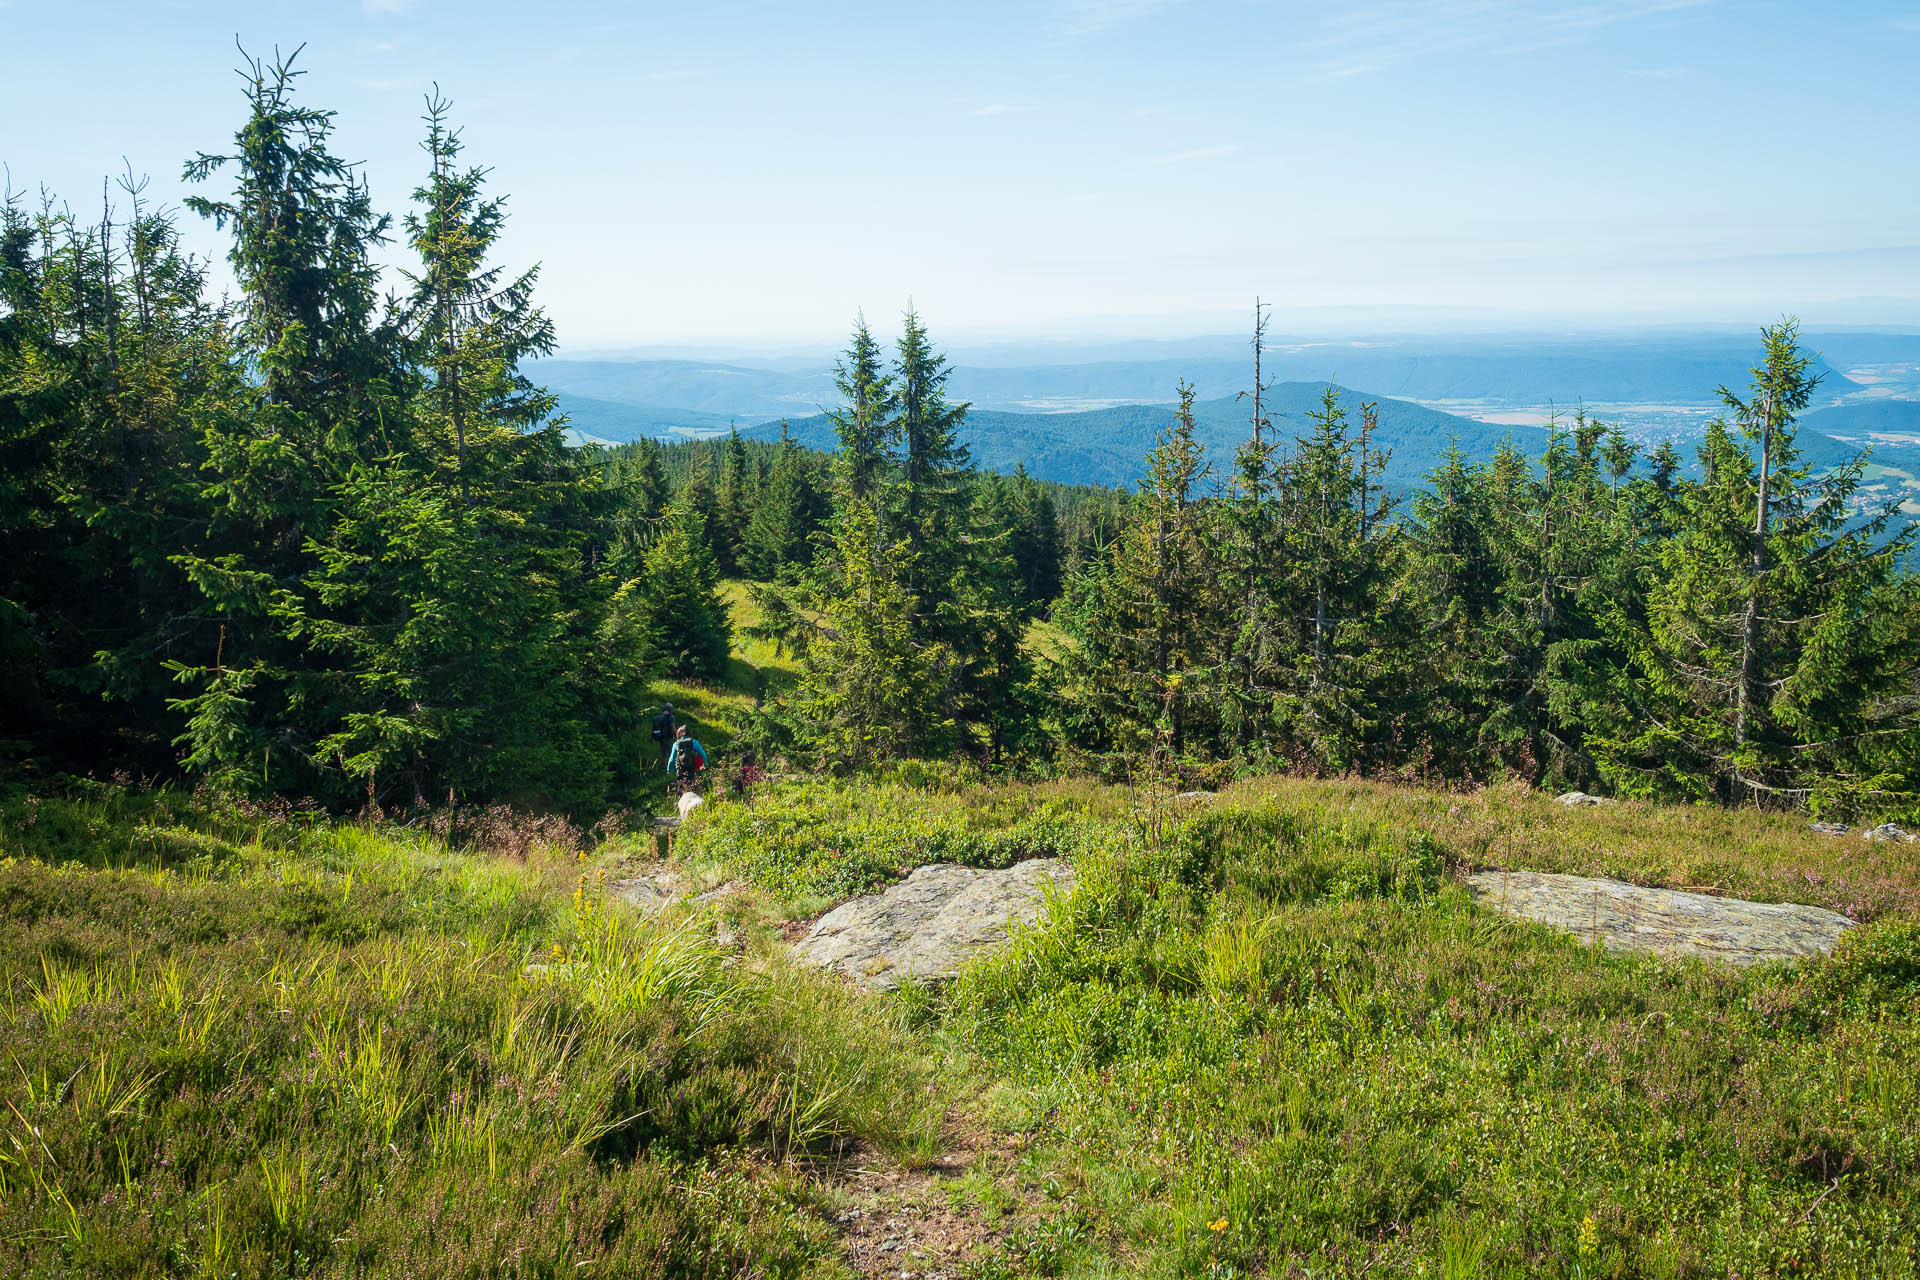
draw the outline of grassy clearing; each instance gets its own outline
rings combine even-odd
[[[772,643],[747,637],[743,631],[759,622],[760,614],[749,594],[750,583],[740,580],[723,581],[720,588],[735,631],[732,655],[724,680],[713,682],[666,679],[656,680],[653,687],[657,700],[673,703],[682,721],[689,724],[697,738],[723,756],[763,698],[771,698],[792,688],[799,676],[799,659],[792,653],[778,651]],[[1041,620],[1030,625],[1026,641],[1030,652],[1057,659],[1069,642],[1064,632],[1050,623]],[[664,796],[664,778],[658,792],[649,791],[650,800]]]
[[[1910,848],[1819,837],[1787,818],[1628,806],[1570,811],[1516,790],[1455,797],[1369,784],[1258,780],[1192,810],[1157,847],[1149,847],[1123,793],[1097,787],[777,788],[747,806],[717,806],[693,834],[688,856],[718,859],[800,906],[934,855],[994,863],[1012,849],[1074,855],[1082,883],[1048,921],[941,992],[910,990],[897,997],[924,1039],[996,1082],[982,1118],[1007,1138],[952,1194],[984,1214],[1028,1207],[987,1275],[1911,1276],[1920,1180],[1920,863]],[[1610,953],[1476,908],[1453,874],[1462,862],[1596,872],[1853,909],[1868,922],[1831,959],[1745,971]]]
[[[638,840],[499,821],[458,849],[426,832],[354,827],[117,791],[0,805],[0,1274],[35,1276],[846,1276],[843,1211],[863,1205],[826,1156],[857,1149],[860,1168],[923,1169],[958,1135],[970,1164],[913,1184],[973,1244],[970,1261],[884,1254],[889,1270],[967,1276],[1913,1276],[1920,1222],[1920,862],[1911,848],[1820,837],[1787,818],[1628,806],[1570,810],[1515,789],[1455,796],[1366,783],[1252,779],[1195,804],[1150,840],[1139,795],[1079,781],[1022,786],[916,767],[869,785],[788,782],[704,807],[679,844],[687,883],[747,880],[754,891],[647,921],[605,904],[599,883],[642,854]],[[1079,885],[1042,923],[947,986],[870,999],[784,964],[780,925],[931,859],[998,865],[1038,854],[1073,858]],[[1476,908],[1457,880],[1463,863],[1607,873],[1851,909],[1865,922],[1830,959],[1745,971],[1619,955]],[[724,912],[744,945],[722,949],[708,912]]]
[[[652,694],[657,703],[672,703],[678,718],[723,764],[731,745],[763,698],[771,697],[791,687],[798,675],[798,660],[791,654],[776,653],[772,644],[750,639],[741,632],[759,619],[744,581],[723,581],[720,593],[727,605],[735,632],[733,649],[724,680],[702,681],[664,677],[653,681]],[[644,804],[664,810],[668,781],[649,742],[647,747],[651,781],[640,801]]]
[[[206,812],[179,798],[105,794],[92,800],[11,800],[0,813],[0,1273],[23,1276],[699,1276],[844,1274],[806,1162],[855,1139],[906,1162],[926,1158],[941,1120],[926,1058],[899,1030],[894,1012],[781,969],[738,963],[699,916],[641,922],[593,892],[597,865],[578,850],[534,843],[524,858],[455,852],[424,835]]]

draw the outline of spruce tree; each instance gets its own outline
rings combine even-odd
[[[743,573],[745,535],[757,497],[754,489],[746,449],[737,429],[732,428],[727,439],[716,497],[714,526],[712,540],[716,559],[723,576],[734,577]]]
[[[294,56],[269,65],[255,59],[246,67],[249,113],[230,155],[203,154],[186,167],[188,181],[205,181],[230,168],[235,184],[228,200],[188,197],[185,205],[232,232],[230,258],[240,293],[235,339],[260,381],[255,403],[226,405],[208,424],[208,495],[213,514],[203,551],[185,551],[176,559],[205,601],[198,661],[176,661],[188,763],[235,783],[301,789],[320,783],[325,766],[312,746],[353,703],[353,681],[344,673],[311,659],[298,625],[287,621],[315,604],[299,584],[312,564],[310,546],[327,533],[337,484],[348,478],[355,463],[406,449],[411,387],[397,328],[379,315],[375,250],[386,243],[390,220],[374,211],[363,180],[329,149],[334,114],[296,103]]]
[[[651,646],[666,670],[671,674],[705,680],[717,680],[725,676],[731,648],[732,628],[727,607],[719,592],[720,571],[703,535],[703,519],[689,508],[671,511],[659,535],[646,552],[640,588],[639,616]]]
[[[1067,722],[1080,746],[1104,754],[1138,749],[1165,716],[1175,752],[1195,750],[1210,744],[1218,709],[1210,693],[1216,634],[1217,566],[1209,552],[1202,490],[1211,471],[1195,433],[1192,386],[1183,382],[1173,425],[1163,430],[1148,457],[1148,475],[1106,565],[1090,570],[1086,587],[1092,597],[1065,615],[1076,643],[1064,671]]]
[[[836,367],[836,387],[844,404],[831,414],[838,438],[838,482],[847,503],[878,504],[889,482],[898,430],[892,418],[895,394],[878,345],[861,316],[856,323],[848,349]],[[885,529],[877,529],[876,547],[888,545]]]
[[[588,697],[580,682],[610,585],[590,563],[598,541],[598,468],[566,447],[559,424],[546,421],[554,401],[518,373],[519,361],[551,350],[553,326],[532,300],[535,270],[510,278],[487,260],[505,222],[503,201],[483,198],[485,170],[457,168],[460,136],[447,125],[447,103],[435,94],[427,108],[429,174],[404,225],[421,262],[406,304],[412,356],[429,374],[412,407],[414,449],[354,463],[346,481],[335,486],[331,528],[314,542],[319,564],[305,576],[314,599],[286,601],[278,613],[328,657],[347,660],[355,674],[354,693],[316,749],[353,775],[407,786],[416,794],[487,795],[510,789],[564,803],[589,803],[606,792],[611,747],[596,727],[594,711],[624,703],[637,716],[638,688],[602,687]]]
[[[181,721],[167,705],[175,687],[162,662],[192,654],[202,640],[218,643],[217,626],[195,617],[198,597],[173,559],[198,542],[207,514],[201,493],[206,452],[199,415],[220,416],[242,402],[244,377],[220,309],[204,297],[204,267],[184,251],[173,218],[144,202],[144,183],[129,176],[121,185],[129,206],[124,215],[104,199],[101,220],[90,227],[47,199],[35,213],[0,203],[0,657],[10,677],[0,689],[0,761],[24,757],[50,769],[168,771]]]
[[[1331,384],[1310,416],[1311,432],[1300,438],[1281,478],[1278,499],[1287,536],[1284,573],[1275,579],[1292,632],[1284,643],[1288,660],[1275,701],[1276,722],[1292,753],[1338,771],[1366,762],[1370,749],[1381,747],[1390,728],[1385,699],[1396,686],[1384,662],[1396,648],[1374,643],[1394,603],[1388,592],[1398,531],[1387,522],[1394,504],[1377,483],[1387,457],[1372,446],[1373,406],[1363,406],[1363,428],[1356,434]]]
[[[972,495],[973,472],[967,447],[957,439],[967,406],[949,403],[944,392],[948,374],[946,359],[934,351],[927,331],[911,310],[905,316],[892,377],[895,412],[887,435],[898,442],[899,460],[897,511],[908,592],[920,599],[922,616],[934,615],[937,584],[951,583],[965,555],[961,537]]]
[[[1060,592],[1063,563],[1062,535],[1057,507],[1048,488],[1029,476],[1022,465],[1017,465],[1013,478],[1003,489],[1006,522],[1011,535],[1010,553],[1013,557],[1020,592],[1029,612],[1039,612],[1049,605]]]
[[[1226,496],[1210,532],[1223,576],[1227,654],[1221,680],[1226,731],[1241,750],[1263,751],[1272,726],[1278,674],[1288,660],[1287,626],[1274,588],[1280,574],[1283,540],[1276,491],[1284,478],[1276,462],[1264,398],[1271,387],[1264,380],[1263,365],[1268,318],[1265,306],[1256,300],[1253,338],[1253,386],[1241,395],[1251,402],[1250,435],[1237,450]]]
[[[805,749],[831,767],[846,770],[944,750],[955,741],[957,725],[940,716],[941,688],[952,655],[915,635],[914,602],[886,555],[879,550],[880,526],[874,504],[858,500],[849,486],[842,490],[833,521],[831,549],[821,557],[811,584],[810,601],[818,615],[813,619],[790,618],[795,625],[786,638],[803,649],[802,677],[791,701],[808,727]]]
[[[688,533],[717,567],[721,561],[718,546],[725,536],[718,500],[704,453],[695,453],[684,485],[672,503],[675,519],[684,524]]]
[[[1920,626],[1913,580],[1898,568],[1913,541],[1913,525],[1890,537],[1891,505],[1858,517],[1854,510],[1864,459],[1817,478],[1797,457],[1795,416],[1810,399],[1813,382],[1793,321],[1763,331],[1764,354],[1747,397],[1722,390],[1735,423],[1715,422],[1699,451],[1703,480],[1679,486],[1676,533],[1656,548],[1658,570],[1647,594],[1644,621],[1616,609],[1604,621],[1628,659],[1619,687],[1626,704],[1611,733],[1595,734],[1595,752],[1611,782],[1630,793],[1823,808],[1910,803],[1916,781],[1905,771],[1916,729],[1910,686],[1914,647]]]
[[[811,543],[822,518],[822,499],[813,474],[813,468],[782,423],[779,455],[761,491],[743,538],[744,570],[759,581],[793,581],[811,560]]]
[[[243,293],[238,335],[261,392],[217,417],[206,436],[213,513],[206,551],[178,556],[220,632],[198,661],[171,664],[190,691],[179,699],[189,763],[235,785],[316,792],[336,802],[503,795],[578,808],[605,801],[642,694],[638,631],[621,620],[607,569],[611,503],[594,460],[567,449],[548,396],[519,375],[518,361],[551,348],[552,328],[531,300],[534,272],[511,277],[487,262],[505,216],[501,201],[483,196],[485,170],[459,166],[460,141],[437,94],[427,105],[429,171],[406,227],[420,262],[410,295],[384,316],[375,305],[371,256],[385,230],[358,178],[326,149],[332,116],[293,103],[291,68],[254,65],[248,122],[233,157],[201,157],[189,174],[204,177],[232,164],[236,197],[196,205],[234,232],[233,260]]]

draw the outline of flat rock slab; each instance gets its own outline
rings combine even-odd
[[[1484,870],[1470,874],[1467,883],[1482,904],[1514,916],[1564,928],[1616,950],[1706,956],[1741,965],[1826,954],[1854,922],[1836,912],[1804,905],[1762,903],[1681,891],[1642,887],[1615,880],[1525,871]]]
[[[1044,885],[1056,885],[1062,893],[1072,886],[1072,869],[1060,859],[1033,859],[1004,870],[981,870],[947,863],[923,866],[880,894],[853,899],[828,912],[792,949],[793,958],[843,975],[864,986],[890,990],[908,978],[931,982],[951,977],[977,950],[1006,940],[1012,926],[1036,921],[1044,903]]]
[[[605,886],[609,894],[634,906],[647,915],[654,915],[680,898],[681,892],[677,882],[666,876],[643,875],[613,880]]]

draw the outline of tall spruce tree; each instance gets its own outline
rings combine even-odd
[[[880,502],[890,480],[898,434],[893,415],[895,392],[880,350],[862,316],[857,321],[847,350],[836,368],[836,387],[844,403],[831,414],[838,440],[837,481],[845,502],[873,505]],[[876,548],[888,545],[884,528],[877,531]]]
[[[358,177],[327,150],[332,115],[294,104],[290,66],[251,66],[250,116],[232,157],[201,157],[188,172],[202,178],[232,166],[234,198],[195,204],[234,233],[233,259],[242,292],[238,337],[261,386],[207,431],[213,514],[206,549],[178,556],[221,633],[199,663],[177,662],[190,763],[234,784],[380,801],[503,795],[578,808],[604,802],[640,708],[638,630],[615,616],[614,581],[605,573],[608,506],[595,463],[566,449],[547,397],[518,374],[518,361],[552,347],[551,326],[531,301],[534,272],[511,277],[486,262],[505,216],[501,202],[483,198],[484,170],[459,167],[460,141],[437,94],[427,106],[429,174],[406,226],[420,261],[411,294],[388,315],[378,314],[372,253],[386,230]]]
[[[1277,579],[1283,607],[1292,624],[1285,649],[1289,659],[1274,706],[1278,730],[1290,753],[1337,771],[1363,764],[1389,733],[1386,700],[1395,687],[1386,662],[1398,649],[1374,643],[1387,626],[1397,603],[1390,592],[1398,529],[1388,523],[1395,501],[1382,492],[1378,478],[1387,456],[1372,445],[1373,405],[1363,406],[1361,430],[1354,431],[1335,389],[1329,384],[1318,408],[1310,412],[1311,432],[1300,438],[1283,474],[1278,499],[1287,537],[1284,575]]]
[[[1211,471],[1195,432],[1192,385],[1182,382],[1174,424],[1163,430],[1148,457],[1148,474],[1107,564],[1089,570],[1088,601],[1066,615],[1076,644],[1066,659],[1064,695],[1068,725],[1080,746],[1105,755],[1138,750],[1166,717],[1174,751],[1191,751],[1211,744],[1218,710],[1210,692],[1216,649],[1217,568],[1209,550],[1203,488]]]
[[[1271,388],[1263,372],[1268,309],[1256,299],[1252,341],[1253,367],[1252,388],[1241,396],[1250,401],[1250,434],[1236,452],[1226,496],[1211,529],[1215,555],[1223,575],[1228,653],[1221,675],[1222,711],[1226,732],[1241,751],[1264,752],[1272,729],[1278,674],[1288,661],[1287,627],[1274,588],[1280,576],[1284,539],[1276,490],[1285,478],[1276,463],[1271,421],[1265,415],[1265,395]]]
[[[945,358],[934,351],[928,333],[915,312],[907,311],[893,369],[894,415],[887,434],[898,443],[899,476],[896,501],[907,590],[920,600],[923,617],[936,615],[937,584],[950,583],[961,569],[965,553],[962,534],[972,496],[973,471],[967,447],[957,439],[967,406],[949,403],[944,390],[949,374]]]
[[[1798,458],[1795,417],[1809,401],[1814,381],[1792,320],[1763,331],[1764,354],[1747,397],[1722,390],[1743,440],[1724,422],[1713,423],[1699,452],[1704,479],[1680,487],[1675,535],[1656,547],[1658,571],[1649,588],[1644,621],[1615,609],[1604,620],[1629,663],[1620,687],[1627,704],[1611,732],[1595,734],[1594,750],[1609,780],[1630,793],[1823,808],[1910,804],[1917,781],[1904,771],[1916,729],[1911,697],[1912,657],[1920,626],[1913,580],[1898,569],[1914,540],[1913,525],[1889,537],[1892,506],[1855,516],[1863,459],[1817,478]]]
[[[671,674],[705,680],[715,680],[724,676],[731,649],[732,629],[728,608],[719,593],[720,570],[703,534],[705,521],[691,508],[671,510],[660,533],[647,550],[640,587],[639,613],[646,636],[665,669]]]
[[[352,776],[403,784],[417,795],[484,795],[515,791],[567,804],[588,804],[607,791],[612,748],[598,722],[617,705],[637,719],[639,690],[627,681],[584,696],[579,673],[592,661],[593,625],[607,608],[608,583],[589,563],[596,540],[598,469],[567,448],[559,425],[545,421],[555,402],[517,372],[520,360],[552,350],[553,326],[532,300],[536,269],[512,278],[487,260],[504,224],[504,202],[483,197],[485,169],[459,169],[460,135],[448,126],[446,101],[435,94],[427,103],[429,174],[404,225],[420,262],[406,306],[414,360],[428,375],[413,403],[413,448],[355,462],[346,480],[334,486],[330,529],[312,540],[320,563],[305,576],[314,599],[290,598],[278,610],[289,627],[353,671],[353,697],[344,699],[338,725],[316,745]]]
[[[302,586],[314,541],[328,532],[336,487],[357,462],[406,449],[411,385],[397,328],[379,316],[375,250],[386,242],[391,220],[375,212],[363,180],[329,149],[334,114],[302,105],[294,99],[297,51],[284,61],[251,60],[245,70],[249,112],[230,155],[202,154],[185,168],[188,181],[205,181],[230,168],[235,184],[228,200],[188,197],[185,205],[233,233],[229,258],[240,290],[236,339],[259,379],[258,398],[216,416],[206,434],[212,520],[204,546],[176,558],[203,598],[207,623],[197,661],[177,661],[188,763],[231,783],[305,790],[322,786],[330,770],[315,746],[352,704],[353,682],[347,673],[309,659],[306,635],[282,621],[315,603]]]

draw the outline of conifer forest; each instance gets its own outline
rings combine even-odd
[[[1839,814],[1914,814],[1920,801],[1920,610],[1905,519],[1851,502],[1866,459],[1816,475],[1797,461],[1794,421],[1814,390],[1791,320],[1755,336],[1751,385],[1718,389],[1726,408],[1689,460],[1670,445],[1647,450],[1578,411],[1532,456],[1511,443],[1489,460],[1452,454],[1411,493],[1386,488],[1371,406],[1327,394],[1306,435],[1285,436],[1261,415],[1260,319],[1248,350],[1247,437],[1231,458],[1205,456],[1185,407],[1172,409],[1131,491],[1067,490],[972,467],[935,338],[913,313],[893,351],[856,326],[839,365],[838,451],[826,458],[786,443],[569,449],[549,397],[519,369],[557,340],[536,298],[537,273],[494,260],[507,205],[470,161],[445,102],[428,103],[419,187],[396,218],[330,149],[331,114],[299,100],[290,67],[258,63],[235,138],[186,167],[205,191],[180,215],[148,209],[133,182],[92,222],[51,200],[4,209],[5,526],[5,752],[17,767],[206,778],[242,793],[307,795],[329,807],[501,799],[577,813],[631,798],[653,677],[721,677],[731,636],[720,581],[752,580],[764,636],[801,656],[798,684],[759,708],[742,749],[841,771],[917,757],[963,757],[1020,775],[1063,769],[1115,776],[1149,752],[1200,778],[1271,769],[1470,784],[1514,777],[1536,786]],[[176,216],[206,217],[229,234],[238,297],[209,297],[205,266],[180,251]],[[404,244],[403,289],[383,295],[376,250]],[[1023,642],[1040,620],[1066,640],[1050,655]]]
[[[1396,470],[1379,400],[1327,383],[1310,413],[1278,416],[1271,314],[1248,294],[1237,448],[1207,447],[1192,382],[1151,407],[1133,484],[1067,484],[978,464],[936,307],[845,316],[822,450],[776,421],[610,442],[583,438],[541,369],[567,349],[479,137],[437,87],[420,99],[419,156],[410,194],[374,190],[294,55],[243,58],[231,132],[183,162],[190,198],[164,205],[134,163],[100,197],[8,185],[0,236],[0,1274],[25,1277],[918,1277],[1914,1277],[1920,1248],[1920,526],[1865,445],[1843,460],[1803,450],[1829,367],[1795,318],[1748,326],[1745,377],[1697,389],[1719,405],[1696,436],[1655,441],[1577,403],[1489,450],[1451,439],[1416,484]]]

